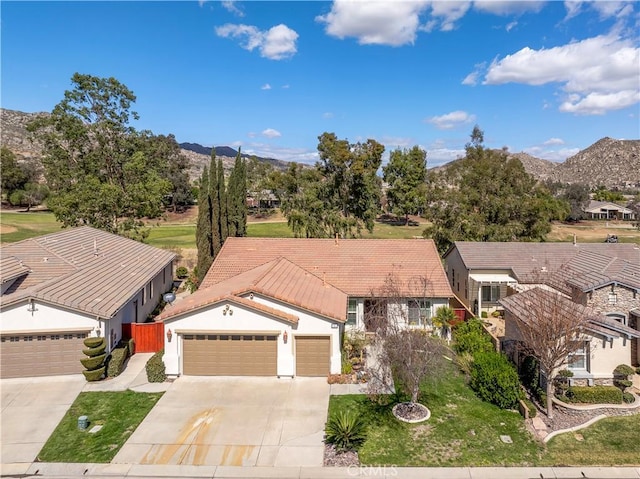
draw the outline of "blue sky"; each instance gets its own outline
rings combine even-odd
[[[137,128],[160,134],[173,133],[178,141],[208,145],[242,147],[244,152],[312,164],[317,158],[317,137],[326,131],[353,142],[374,138],[389,150],[419,145],[426,150],[429,167],[460,157],[475,123],[485,131],[485,144],[560,162],[606,136],[621,139],[640,139],[640,2],[597,1],[395,1],[338,0],[325,1],[37,2],[1,1],[1,106],[27,112],[50,111],[62,98],[74,72],[116,78],[136,93]]]

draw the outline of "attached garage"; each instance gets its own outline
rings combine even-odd
[[[183,374],[188,375],[217,376],[277,376],[277,334],[268,334],[228,333],[221,334],[182,334],[183,354]]]
[[[79,360],[85,357],[81,351],[85,348],[83,341],[87,336],[87,332],[58,332],[54,331],[23,334],[9,334],[0,336],[1,349],[0,378],[8,378],[73,374],[80,374],[83,368]]]
[[[298,336],[295,338],[296,348],[296,376],[327,376],[330,372],[331,349],[330,344],[330,336]]]

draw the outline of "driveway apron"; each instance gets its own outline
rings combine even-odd
[[[196,377],[182,376],[175,381],[114,458],[113,463],[247,466],[322,466],[324,449],[323,438],[329,398],[329,386],[324,378],[298,378],[292,379],[221,377]]]

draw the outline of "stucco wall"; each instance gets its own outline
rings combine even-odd
[[[172,320],[165,321],[165,330],[171,329],[174,334],[170,343],[165,339],[165,353],[163,357],[168,375],[178,375],[182,373],[182,331],[201,331],[205,332],[222,331],[257,331],[278,334],[277,345],[278,358],[277,376],[295,376],[295,337],[301,335],[319,335],[331,337],[331,345],[330,372],[335,374],[341,372],[340,336],[342,325],[307,312],[256,295],[253,300],[284,312],[298,316],[299,320],[297,326],[271,317],[234,303],[221,302],[215,305]],[[233,311],[233,315],[222,315],[227,303]],[[288,338],[286,345],[283,340],[283,334],[286,330]]]
[[[387,305],[387,318],[390,320],[397,320],[403,323],[408,316],[408,303],[406,299],[400,302],[389,302]],[[365,331],[364,316],[364,298],[357,298],[357,318],[356,325],[346,325],[345,328],[349,331]],[[444,306],[449,306],[449,300],[446,298],[424,298],[431,302],[431,318],[435,315],[438,308]]]
[[[453,291],[462,302],[469,308],[472,304],[469,295],[471,293],[470,286],[469,272],[466,268],[462,259],[457,249],[453,249],[445,258],[445,269],[449,283],[451,286]],[[454,271],[455,273],[455,282],[454,279]]]
[[[36,310],[32,312],[28,311],[28,302],[26,301],[2,309],[0,316],[0,332],[3,334],[10,331],[19,332],[35,332],[40,331],[45,332],[61,330],[74,331],[90,331],[89,336],[95,336],[97,331],[100,327],[100,323],[95,318],[88,315],[51,305],[34,301],[33,305]]]
[[[123,315],[122,318],[123,323],[131,323],[135,322],[144,323],[149,315],[160,301],[163,294],[171,290],[173,283],[173,267],[171,262],[158,273],[152,281],[146,284],[122,310]],[[138,311],[136,322],[135,305],[136,300]]]

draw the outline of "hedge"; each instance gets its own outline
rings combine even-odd
[[[474,361],[471,370],[471,377],[470,386],[481,399],[492,403],[503,409],[515,408],[521,396],[520,384],[519,377],[514,367],[509,361],[505,355],[494,351],[489,352],[481,352],[474,355]]]
[[[110,359],[108,362],[107,371],[107,377],[115,377],[121,374],[124,369],[124,365],[125,361],[128,356],[128,348],[123,347],[117,348],[112,351]]]
[[[496,350],[488,334],[479,320],[469,320],[458,325],[453,329],[454,345],[455,351],[459,354],[467,352],[473,355],[480,352],[491,352]]]
[[[621,390],[614,386],[572,386],[567,389],[565,396],[560,399],[572,403],[599,404],[620,404],[623,400],[623,395]]]
[[[89,371],[82,371],[87,381],[96,381],[101,380],[105,372],[105,368],[104,366],[100,368],[95,370]]]
[[[164,354],[164,348],[153,355],[147,362],[145,367],[148,381],[151,382],[164,382],[166,379],[166,370],[164,362],[162,361],[162,357]]]
[[[133,356],[135,352],[135,342],[133,338],[129,338],[127,342],[128,354],[129,356]]]
[[[107,355],[103,353],[102,355],[90,357],[85,358],[80,360],[81,363],[85,369],[90,370],[94,370],[100,367],[103,363]]]

